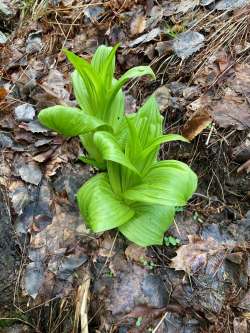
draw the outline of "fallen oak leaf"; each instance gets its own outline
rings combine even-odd
[[[145,247],[141,247],[135,244],[131,244],[126,248],[125,252],[125,256],[126,254],[127,259],[135,262],[141,263],[146,260],[148,259],[147,256],[146,252],[146,248]]]
[[[212,123],[212,119],[209,113],[205,108],[201,108],[194,112],[184,125],[182,132],[182,135],[186,138],[191,141],[192,140],[205,129]]]
[[[224,249],[225,247],[217,242],[217,241],[210,237],[206,240],[201,239],[199,236],[194,235],[188,236],[189,240],[189,244],[181,246],[176,252],[177,256],[173,258],[170,266],[176,270],[184,270],[187,274],[191,275],[195,273],[206,266],[208,257],[217,253]]]

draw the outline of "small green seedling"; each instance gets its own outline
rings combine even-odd
[[[143,317],[138,317],[136,323],[136,327],[140,327],[142,323]]]
[[[167,236],[165,237],[164,238],[164,244],[167,246],[175,246],[179,245],[181,241],[179,241],[181,240],[172,236]]]
[[[147,261],[145,260],[141,263],[145,266],[144,267],[150,270],[153,270],[156,266],[157,265],[153,262],[151,261]]]
[[[81,141],[88,153],[85,161],[107,171],[96,175],[86,182],[77,193],[77,199],[80,211],[87,225],[95,232],[101,232],[116,228],[127,238],[138,245],[144,246],[162,244],[165,232],[172,222],[175,214],[175,207],[184,207],[195,190],[197,185],[197,178],[194,172],[185,164],[176,160],[159,161],[158,157],[161,144],[175,140],[188,141],[181,136],[176,134],[163,135],[163,118],[160,113],[155,97],[151,96],[136,114],[124,115],[124,97],[121,88],[130,78],[146,75],[155,76],[149,66],[140,66],[131,69],[121,76],[119,80],[114,79],[115,55],[117,47],[111,48],[101,46],[97,50],[90,64],[69,51],[65,51],[69,60],[75,66],[76,70],[73,74],[73,85],[76,98],[80,108],[73,108],[66,106],[56,106],[40,111],[39,118],[42,124],[68,137],[79,135]]]

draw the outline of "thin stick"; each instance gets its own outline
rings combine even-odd
[[[152,332],[152,333],[156,333],[157,331],[160,327],[162,323],[166,317],[169,312],[166,312],[161,319],[157,325]]]

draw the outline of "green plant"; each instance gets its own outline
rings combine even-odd
[[[143,319],[144,318],[140,316],[140,317],[137,318],[136,323],[136,327],[140,327],[142,323]]]
[[[184,163],[172,160],[166,161],[158,161],[157,157],[161,143],[176,140],[187,141],[182,136],[172,134],[162,136],[162,119],[155,98],[151,96],[141,109],[135,114],[126,117],[128,130],[122,142],[118,142],[112,134],[104,131],[94,133],[94,140],[102,156],[107,162],[107,173],[98,174],[86,182],[79,191],[77,197],[81,212],[90,228],[96,232],[100,232],[111,229],[116,228],[130,240],[140,245],[145,246],[155,244],[162,244],[164,233],[173,220],[176,206],[184,206],[196,188],[197,180],[196,176],[190,168]]]
[[[78,205],[87,225],[95,232],[101,232],[116,228],[126,237],[139,245],[144,246],[155,244],[162,244],[164,233],[172,222],[176,206],[184,206],[195,190],[197,183],[197,177],[187,165],[181,162],[172,160],[166,161],[158,161],[158,155],[161,143],[175,140],[188,141],[181,136],[174,134],[162,135],[162,118],[154,96],[150,97],[137,113],[126,116],[124,112],[124,98],[121,88],[127,82],[129,78],[149,74],[153,76],[151,68],[145,66],[137,67],[128,71],[118,81],[114,79],[114,56],[117,47],[113,48],[99,47],[90,64],[72,53],[66,52],[68,58],[74,65],[76,70],[73,74],[73,86],[76,97],[81,109],[59,106],[48,108],[40,112],[39,119],[46,126],[66,136],[79,136],[89,155],[86,161],[107,170],[94,176],[83,185],[78,192],[77,197]]]
[[[175,246],[179,245],[181,241],[179,241],[181,240],[172,236],[165,236],[164,239],[164,244],[167,246],[171,246],[169,245]]]
[[[40,122],[47,127],[67,137],[79,136],[82,143],[89,155],[81,158],[84,162],[92,164],[96,166],[100,169],[106,169],[106,163],[99,152],[94,139],[94,133],[102,129],[111,133],[117,138],[121,137],[126,125],[124,118],[124,95],[121,89],[130,79],[145,75],[149,75],[154,78],[154,74],[151,68],[147,66],[140,66],[130,69],[117,80],[114,78],[115,64],[115,55],[119,44],[112,48],[101,45],[96,51],[90,64],[82,58],[67,50],[64,51],[68,59],[75,68],[72,77],[73,89],[79,108],[72,108],[67,106],[59,105],[47,108],[41,111],[39,115]]]

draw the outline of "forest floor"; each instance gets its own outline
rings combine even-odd
[[[250,0],[244,0],[143,0],[82,1],[78,0],[0,0],[0,220],[0,332],[67,333],[71,332],[122,333],[175,333],[221,332],[250,333],[250,208],[250,28]],[[41,108],[62,103],[74,105],[70,76],[72,68],[61,51],[64,47],[90,60],[99,44],[113,45],[121,42],[117,57],[117,76],[136,65],[151,65],[158,79],[154,82],[144,78],[130,82],[126,87],[126,113],[135,112],[148,96],[155,92],[164,119],[165,129],[167,133],[182,133],[191,143],[171,143],[162,145],[161,158],[183,160],[198,174],[199,183],[197,191],[185,209],[178,209],[174,223],[166,234],[163,246],[140,248],[128,242],[116,230],[98,235],[91,233],[82,222],[75,200],[75,192],[95,171],[77,160],[83,149],[76,138],[66,140],[42,127],[36,119]]]

